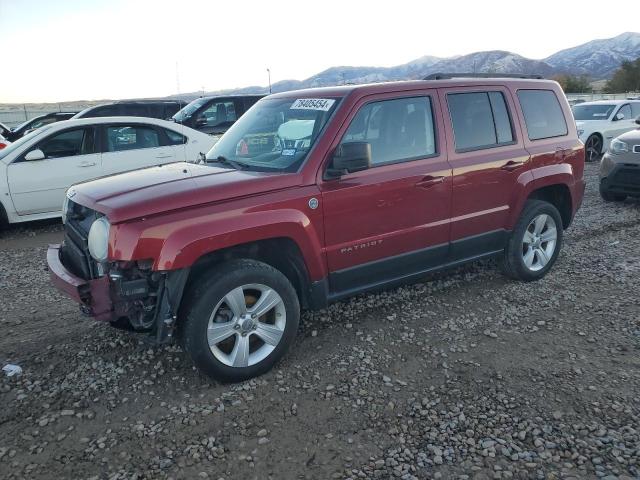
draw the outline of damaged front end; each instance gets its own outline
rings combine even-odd
[[[88,244],[89,229],[97,217],[96,213],[77,204],[72,204],[65,226],[65,236],[63,245],[50,245],[47,255],[47,260],[53,284],[63,293],[79,303],[82,313],[101,321],[107,321],[116,327],[148,333],[151,341],[160,344],[171,340],[176,324],[177,311],[188,276],[189,269],[166,271],[152,271],[152,260],[142,261],[97,262],[90,254]]]

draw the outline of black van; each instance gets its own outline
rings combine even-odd
[[[182,100],[124,100],[117,102],[90,107],[80,112],[73,117],[74,119],[81,118],[118,116],[129,116],[146,117],[162,119],[170,119],[177,112],[187,104]]]
[[[247,110],[265,95],[234,95],[232,96],[221,96],[201,97],[191,102],[175,114],[172,118],[175,122],[180,123],[192,128],[211,135],[221,135]]]

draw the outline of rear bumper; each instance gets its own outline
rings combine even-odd
[[[65,268],[60,258],[60,252],[61,246],[59,245],[50,245],[47,252],[47,262],[50,273],[50,277],[53,284],[59,291],[79,304],[82,312],[87,315],[101,321],[112,321],[116,319],[114,315],[112,302],[110,296],[110,286],[108,276],[104,276],[94,280],[85,280],[76,276]]]
[[[606,177],[602,178],[600,182],[600,190],[608,193],[635,196],[640,196],[640,165],[630,164],[616,164]]]

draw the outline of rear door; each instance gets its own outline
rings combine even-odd
[[[36,161],[25,161],[23,155],[8,166],[8,180],[11,197],[18,214],[23,215],[53,212],[60,211],[66,190],[73,184],[101,176],[101,155],[95,148],[96,133],[94,127],[82,127],[55,132],[44,139],[29,150],[40,149],[45,155],[45,159]]]
[[[612,120],[612,128],[610,132],[608,132],[608,144],[614,138],[620,135],[636,128],[635,118],[633,116],[631,103],[627,103],[619,107],[619,108],[614,114]],[[616,117],[621,114],[625,117],[616,120]]]
[[[339,178],[321,181],[327,261],[330,273],[330,287],[333,293],[339,295],[410,275],[446,261],[449,245],[449,221],[451,201],[451,169],[448,165],[436,90],[370,96],[361,100],[354,108],[341,130],[330,153],[344,143],[365,141],[371,144],[372,166],[368,170],[346,174]]]
[[[148,124],[122,122],[122,123],[102,125],[102,167],[103,175],[107,175],[129,171],[156,165],[170,163],[175,161],[175,154],[172,147],[162,140],[162,133],[158,127]]]
[[[447,88],[439,90],[442,105],[447,109],[445,124],[448,138],[451,145],[449,160],[453,170],[453,193],[451,231],[452,247],[452,259],[468,258],[503,249],[510,210],[514,207],[515,193],[521,175],[528,175],[530,157],[517,128],[514,112],[514,102],[509,91],[501,86]]]

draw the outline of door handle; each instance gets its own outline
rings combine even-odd
[[[443,176],[434,176],[428,175],[424,177],[421,180],[416,183],[416,186],[420,188],[427,188],[444,182],[445,177]]]
[[[172,156],[172,154],[168,153],[158,153],[160,154],[156,155],[156,158],[168,158]]]
[[[77,165],[82,168],[84,168],[94,166],[96,165],[96,162],[92,162],[84,161]]]
[[[501,167],[502,170],[511,171],[516,170],[516,169],[521,167],[524,163],[523,161],[516,161],[510,160]]]

